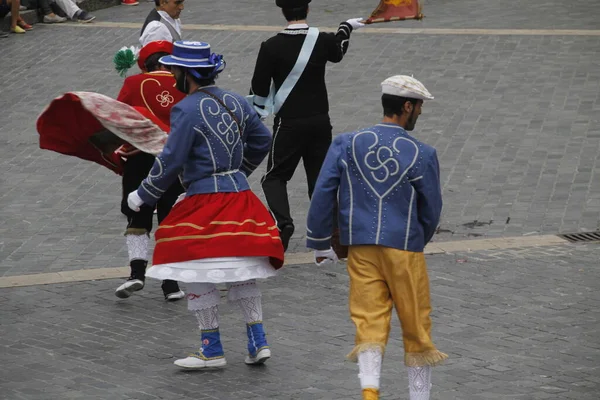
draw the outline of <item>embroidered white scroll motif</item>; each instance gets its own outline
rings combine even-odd
[[[168,91],[164,91],[159,94],[156,97],[157,102],[159,102],[162,107],[167,107],[171,104],[174,103],[174,98]]]
[[[395,138],[391,148],[386,146],[378,146],[379,139],[376,133],[371,131],[363,131],[354,136],[352,144],[352,149],[354,160],[359,171],[365,182],[380,200],[384,198],[400,184],[408,172],[413,166],[418,158],[419,154],[418,146],[412,140],[402,137]],[[400,166],[395,156],[401,154],[397,144],[401,141],[405,141],[414,146],[415,152],[410,164],[407,169],[400,173]],[[374,139],[372,144],[367,148],[369,150],[362,160],[358,157],[356,143],[359,137],[364,135],[371,135]],[[383,177],[377,177],[376,172],[381,171],[385,173]],[[391,182],[387,182],[391,178],[396,178]]]
[[[376,132],[370,131],[363,131],[355,135],[352,140],[352,153],[357,168],[365,183],[378,198],[378,222],[376,236],[376,244],[379,244],[381,230],[383,201],[404,179],[409,170],[413,167],[417,160],[419,155],[419,150],[417,144],[405,137],[397,137],[393,142],[391,147],[383,145],[379,145],[379,138]],[[400,171],[400,166],[399,162],[396,158],[400,153],[399,145],[401,141],[407,142],[414,147],[414,154],[410,163],[404,171]],[[367,148],[368,152],[361,158],[357,153],[357,148],[364,147],[364,144],[357,145],[357,140],[365,135],[372,138],[372,142]]]
[[[371,175],[373,179],[380,183],[386,182],[389,178],[398,174],[400,167],[398,161],[393,158],[394,154],[393,150],[385,146],[381,146],[375,151],[372,150],[367,153],[365,157],[365,164],[368,169],[372,171]],[[383,175],[380,179],[377,175],[381,176],[383,171]],[[374,147],[373,145],[370,149]]]
[[[243,155],[240,129],[242,129],[228,112],[213,98],[208,97],[201,100],[200,105],[200,112],[207,126],[211,132],[221,143],[224,149],[228,154],[230,162],[229,169],[234,164],[233,155],[239,152],[240,156]],[[238,110],[242,110],[242,121],[244,116],[243,110],[236,98],[225,93],[223,101],[230,109],[233,114]],[[211,147],[210,141],[207,141],[207,145]],[[211,153],[214,153],[216,149],[211,149]]]

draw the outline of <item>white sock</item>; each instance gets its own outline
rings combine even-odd
[[[218,306],[214,306],[204,309],[198,309],[193,311],[197,319],[199,326],[200,330],[207,330],[216,329],[219,327],[218,314]]]
[[[214,284],[208,283],[187,283],[188,291],[188,309],[194,313],[197,319],[200,329],[203,330],[217,329],[219,327],[218,314],[218,306],[220,299],[220,295],[218,290]]]
[[[147,262],[148,258],[149,236],[147,234],[139,235],[128,234],[126,237],[126,241],[128,250],[129,260],[143,260]]]
[[[365,350],[358,353],[358,359],[359,373],[358,375],[362,389],[369,388],[379,389],[380,383],[380,376],[382,361],[382,354],[380,348],[374,348]]]
[[[424,366],[422,367],[409,367],[408,372],[409,384],[410,400],[429,400],[430,396],[431,382],[431,366]]]
[[[227,285],[228,289],[228,300],[238,304],[244,316],[246,323],[262,322],[263,317],[262,308],[261,294],[260,290],[256,284],[255,280],[250,280],[248,281],[231,283]]]

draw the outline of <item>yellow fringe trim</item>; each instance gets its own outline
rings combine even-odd
[[[366,388],[362,390],[362,396],[363,400],[378,400],[379,398],[379,391],[378,389],[370,388]]]
[[[142,228],[127,228],[124,234],[125,236],[130,235],[137,235],[135,236],[148,235],[149,237],[149,234],[147,230]]]
[[[448,355],[439,351],[437,350],[431,350],[420,353],[405,353],[405,365],[408,367],[420,367],[428,365],[429,366],[434,366],[439,364],[448,358]]]
[[[386,344],[382,343],[361,343],[363,344],[356,345],[352,351],[347,355],[347,359],[354,362],[358,362],[358,354],[364,351],[375,349],[379,349],[382,355],[385,353]]]

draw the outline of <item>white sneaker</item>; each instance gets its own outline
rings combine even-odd
[[[245,363],[249,365],[258,364],[262,364],[268,360],[271,356],[271,352],[270,349],[266,348],[259,351],[255,357],[250,357],[252,356],[248,355],[245,360]]]
[[[46,14],[43,18],[43,22],[46,23],[59,23],[66,22],[67,20],[67,18],[61,17],[55,14],[53,16],[47,15]]]
[[[185,297],[185,293],[183,291],[179,290],[178,292],[169,293],[168,295],[165,295],[167,301],[176,301],[181,299]]]
[[[137,279],[130,279],[118,287],[115,293],[116,296],[120,298],[127,298],[131,296],[135,291],[140,291],[144,286],[144,281]]]
[[[223,367],[227,364],[225,357],[221,358],[206,360],[196,357],[192,356],[188,356],[187,358],[175,360],[174,364],[180,367],[187,369],[193,369],[214,368]]]

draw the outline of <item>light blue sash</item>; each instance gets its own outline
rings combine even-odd
[[[295,86],[302,74],[314,49],[319,33],[318,28],[309,28],[298,57],[297,61],[277,93],[275,93],[275,88],[272,82],[270,92],[267,98],[254,95],[246,96],[251,105],[257,105],[264,106],[264,109],[258,107],[254,107],[260,116],[264,118],[271,114],[277,114],[285,102],[287,98]]]

